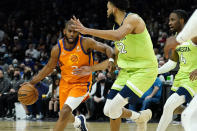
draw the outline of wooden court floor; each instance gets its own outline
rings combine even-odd
[[[31,121],[19,120],[17,121],[0,121],[0,131],[53,131],[53,128],[55,124],[55,122],[37,121]],[[89,131],[110,131],[109,122],[89,122],[87,123]],[[136,127],[134,123],[122,123],[121,126],[121,130],[119,131],[135,131]],[[168,127],[167,131],[184,131],[184,129],[180,126],[182,125],[172,125],[172,124]],[[148,126],[148,131],[155,131],[157,126],[157,123],[149,123]],[[66,127],[65,131],[75,131],[72,124],[68,124],[67,129]]]

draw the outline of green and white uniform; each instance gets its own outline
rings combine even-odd
[[[151,87],[155,80],[157,76],[158,72],[158,65],[156,57],[154,53],[153,48],[152,42],[149,34],[146,28],[145,28],[143,32],[139,34],[129,34],[125,36],[126,37],[119,41],[115,41],[115,46],[119,51],[117,63],[118,65],[121,69],[117,78],[112,87],[112,89],[118,90],[119,91],[126,85],[137,95],[140,97]]]
[[[176,74],[174,82],[171,90],[176,91],[177,91],[179,87],[184,87],[191,95],[192,96],[197,93],[197,81],[190,81],[189,76],[189,72],[190,74],[193,70],[197,69],[197,45],[196,45],[190,40],[176,47],[176,52],[178,53],[179,57],[180,64],[180,68],[177,74]]]

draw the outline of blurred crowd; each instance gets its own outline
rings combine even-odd
[[[81,20],[84,25],[88,27],[102,29],[107,29],[111,28],[110,24],[107,24],[106,11],[106,0],[85,0],[81,1],[69,0],[36,0],[32,1],[20,0],[21,1],[1,0],[0,17],[0,118],[8,117],[9,118],[15,116],[14,103],[18,102],[17,97],[17,92],[20,87],[20,84],[31,79],[33,75],[37,74],[42,67],[46,65],[50,56],[51,49],[57,42],[57,40],[63,37],[62,30],[64,27],[64,23],[74,15]],[[163,48],[165,44],[166,38],[173,33],[169,32],[168,23],[168,17],[170,12],[175,9],[185,9],[190,14],[193,9],[197,7],[197,2],[194,0],[186,0],[188,1],[178,0],[173,1],[167,0],[151,1],[141,0],[137,1],[131,0],[131,6],[130,11],[138,13],[145,21],[153,42],[154,50],[160,66],[161,66],[167,61],[163,55]],[[34,120],[48,118],[57,118],[59,109],[59,89],[58,85],[61,77],[58,67],[52,74],[36,85],[39,92],[39,98],[37,102],[30,106],[24,106],[27,115],[27,119]],[[82,113],[86,114],[87,118],[91,120],[106,119],[103,114],[102,111],[106,98],[108,92],[113,82],[118,74],[119,69],[118,68],[111,74],[107,71],[93,72],[93,81],[94,85],[92,87],[90,98],[77,109],[74,113]],[[177,68],[174,71],[160,76],[158,76],[162,82],[165,82],[169,76],[176,74]],[[96,52],[95,61],[100,62],[102,61],[107,57],[100,53]],[[113,42],[94,38],[100,41],[106,43],[113,47]],[[8,3],[12,1],[12,5]],[[174,7],[176,3],[176,8]]]

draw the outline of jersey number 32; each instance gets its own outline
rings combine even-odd
[[[117,45],[119,49],[120,53],[124,54],[128,52],[125,50],[125,45],[122,43],[118,43]]]

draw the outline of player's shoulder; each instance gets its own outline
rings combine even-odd
[[[85,44],[90,44],[95,41],[93,38],[89,37],[83,37],[82,39],[82,43]]]
[[[184,42],[181,44],[176,47],[184,47],[192,45],[191,44],[191,40],[187,40],[189,41]]]
[[[136,21],[141,19],[141,18],[138,14],[134,13],[128,13],[127,18],[126,19],[130,21]]]

